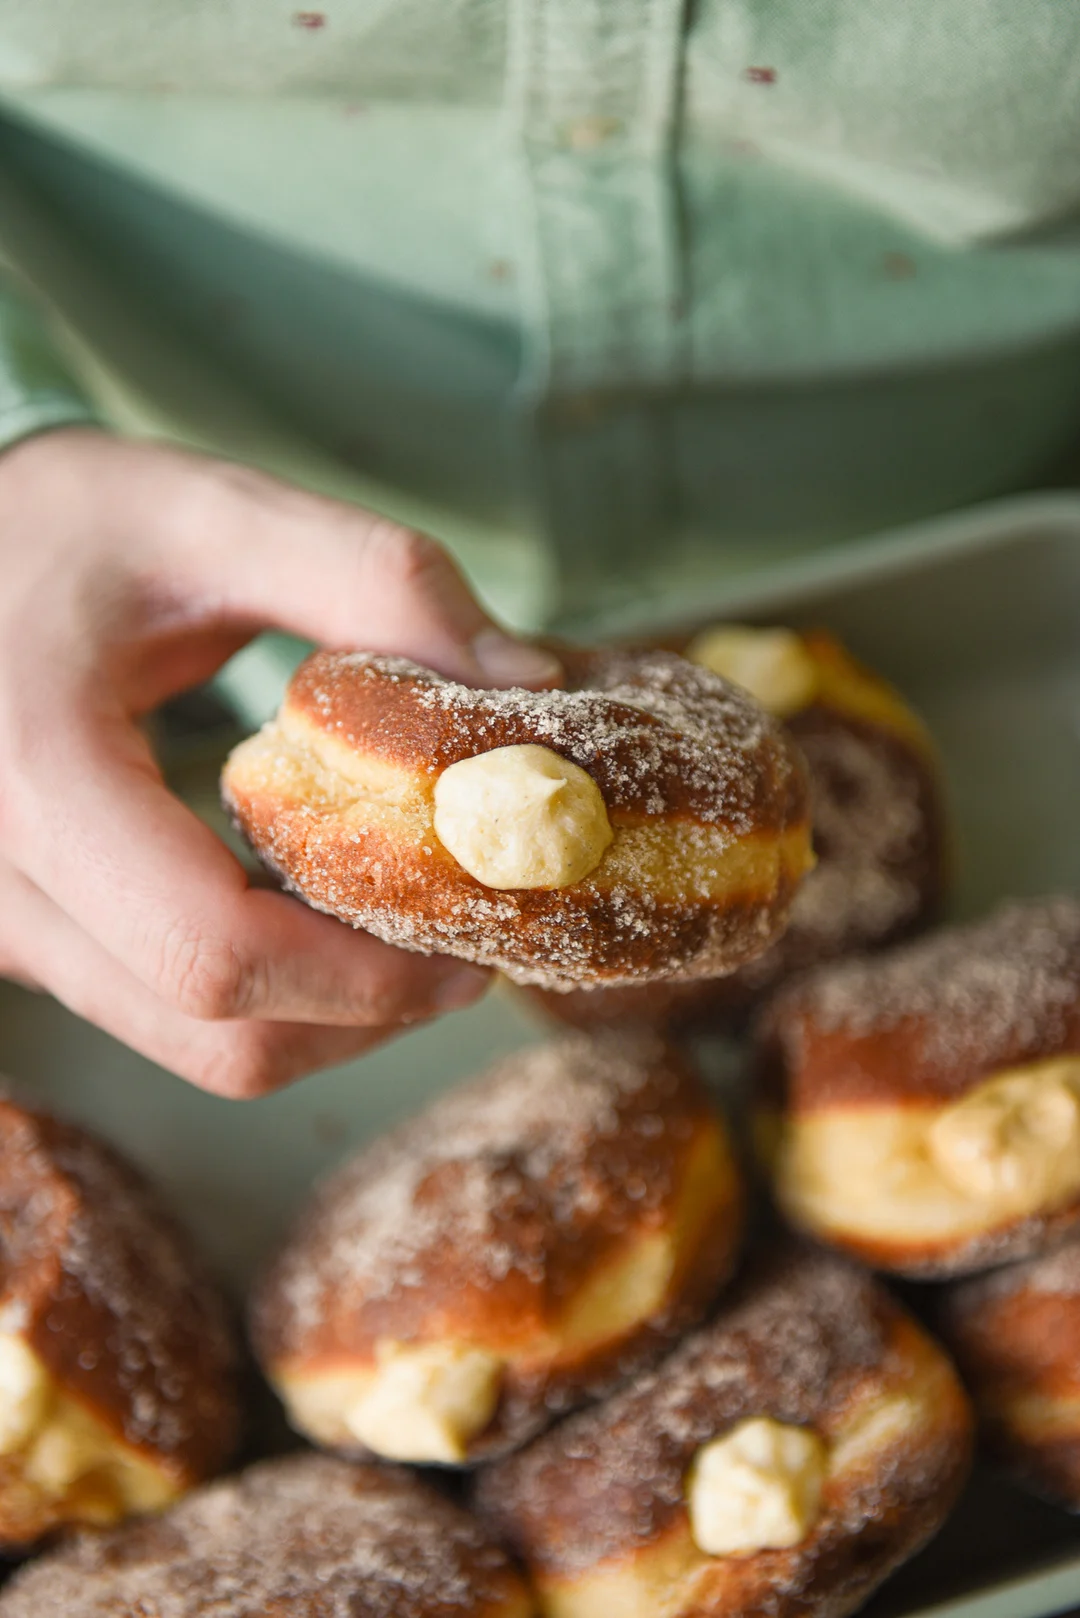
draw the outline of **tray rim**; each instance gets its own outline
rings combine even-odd
[[[1063,537],[1080,540],[1080,492],[1065,490],[1009,497],[934,518],[883,530],[861,539],[838,541],[830,546],[717,580],[714,591],[700,590],[692,607],[672,605],[648,620],[659,634],[722,613],[727,616],[740,612],[757,617],[783,603],[792,604],[844,586],[882,582],[893,576],[973,553],[1045,539],[1047,532],[1060,528]],[[602,635],[641,632],[643,623],[639,613],[628,614],[624,625],[618,613],[603,619],[597,630]]]

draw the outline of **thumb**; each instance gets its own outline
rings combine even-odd
[[[454,562],[437,542],[364,509],[309,493],[239,467],[207,462],[197,472],[210,486],[199,491],[198,523],[177,534],[187,501],[176,502],[170,518],[175,549],[195,573],[189,582],[213,600],[217,615],[235,621],[277,626],[322,644],[408,656],[448,676],[473,685],[545,687],[561,681],[561,668],[554,654],[509,635],[482,609]]]

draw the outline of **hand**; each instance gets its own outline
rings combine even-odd
[[[279,893],[252,886],[232,854],[166,788],[137,719],[171,695],[206,679],[257,631],[271,624],[319,642],[407,655],[462,681],[491,686],[552,684],[560,672],[549,654],[510,639],[485,616],[447,556],[436,544],[355,508],[300,491],[232,465],[72,427],[28,440],[0,455],[0,972],[29,981],[161,1064],[213,1092],[237,1098],[264,1094],[304,1072],[359,1054],[411,1023],[476,999],[487,974],[448,957],[424,958],[388,947]]]

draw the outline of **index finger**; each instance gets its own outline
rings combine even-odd
[[[244,869],[213,833],[169,792],[139,734],[119,719],[109,727],[72,716],[45,725],[11,792],[9,850],[28,877],[157,995],[189,1016],[206,1019],[251,1017],[294,1022],[375,1025],[422,1017],[469,1003],[482,991],[487,974],[449,957],[423,957],[394,949],[281,893],[250,886]]]

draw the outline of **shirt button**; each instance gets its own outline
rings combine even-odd
[[[564,133],[564,143],[575,150],[586,151],[594,149],[622,131],[622,121],[614,117],[601,115],[590,115],[575,120],[566,126]]]

